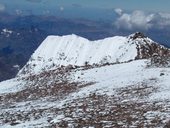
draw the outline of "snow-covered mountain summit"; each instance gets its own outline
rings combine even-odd
[[[140,34],[139,32],[126,37],[121,36],[117,36],[106,38],[101,40],[91,41],[82,37],[72,34],[73,35],[59,36],[48,36],[41,44],[38,48],[33,54],[28,62],[24,67],[18,74],[18,75],[22,74],[42,72],[40,71],[44,70],[49,69],[53,67],[57,68],[56,67],[72,65],[80,66],[97,64],[102,65],[108,63],[114,63],[125,62],[137,59],[141,59],[150,57],[153,53],[158,52],[156,53],[161,54],[161,49],[167,49],[162,46],[159,45],[147,37],[145,37],[141,32]]]

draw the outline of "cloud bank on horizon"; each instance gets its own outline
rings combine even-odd
[[[114,23],[114,25],[118,28],[116,29],[133,30],[135,29],[139,30],[143,30],[147,31],[148,30],[156,27],[158,29],[162,29],[166,27],[170,27],[170,13],[160,13],[162,12],[155,13],[151,13],[140,10],[135,10],[131,12],[126,12],[123,10],[119,8],[116,8],[115,11],[116,14],[118,15]]]
[[[169,27],[170,29],[170,11],[166,13],[161,13],[161,11],[157,11],[153,12],[151,11],[147,11],[146,8],[148,7],[152,4],[154,5],[152,9],[157,10],[157,8],[159,8],[165,12],[166,12],[167,5],[170,4],[170,0],[165,0],[163,3],[162,0],[156,0],[154,3],[150,1],[146,0],[143,1],[142,3],[140,2],[136,2],[136,0],[129,0],[129,2],[120,0],[121,1],[113,0],[109,0],[106,2],[103,0],[86,1],[82,0],[68,0],[70,1],[62,0],[16,0],[12,4],[10,0],[0,0],[0,12],[8,11],[10,10],[13,14],[20,15],[29,14],[52,15],[65,16],[67,18],[70,14],[71,19],[72,17],[76,18],[89,18],[87,17],[94,18],[103,19],[107,20],[107,16],[111,18],[113,22],[114,20],[114,25],[117,29],[130,30],[141,30],[145,31],[149,30],[153,28],[159,29],[163,29]],[[100,12],[95,11],[88,8],[87,5],[94,8],[98,7],[98,10],[100,7]],[[146,7],[142,7],[140,8],[140,7],[146,5]],[[139,7],[139,4],[140,3],[142,4]],[[134,9],[135,7],[140,9],[138,9]],[[121,8],[115,8],[117,7],[115,6],[119,7]],[[131,10],[128,9],[131,8]],[[164,7],[165,9],[162,8]]]

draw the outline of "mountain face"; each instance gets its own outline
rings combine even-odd
[[[31,55],[37,48],[44,39],[49,35],[64,35],[68,34],[75,33],[84,37],[86,37],[89,39],[97,39],[107,37],[112,35],[114,34],[110,32],[111,28],[110,24],[106,26],[106,23],[103,23],[95,21],[76,19],[68,19],[60,18],[52,16],[37,16],[33,15],[25,16],[12,15],[8,14],[2,14],[0,11],[0,19],[1,17],[0,24],[0,66],[0,77],[0,81],[8,79],[15,77],[18,71],[18,68],[15,68],[15,64],[19,66],[19,69],[23,67],[30,57]]]
[[[167,48],[156,43],[141,33],[136,33],[126,37],[119,36],[107,38],[102,40],[90,41],[77,35],[57,36],[48,36],[41,44],[38,48],[32,55],[30,59],[24,67],[19,71],[18,75],[14,78],[0,83],[0,127],[14,127],[18,128],[29,127],[42,127],[77,128],[81,127],[96,128],[111,127],[109,128],[126,127],[170,127],[170,115],[169,111],[170,101],[170,87],[169,83],[170,73],[170,50]]]
[[[24,67],[18,74],[19,75],[31,73],[36,74],[37,72],[41,72],[44,70],[48,70],[51,68],[55,68],[59,67],[72,65],[73,66],[98,65],[110,64],[117,63],[121,63],[130,61],[138,59],[146,59],[151,58],[153,54],[157,54],[158,56],[167,55],[170,53],[169,49],[166,48],[156,43],[147,37],[146,37],[141,33],[136,33],[126,37],[116,36],[114,37],[106,38],[102,40],[93,41],[89,41],[88,39],[83,38],[76,35],[58,36],[48,36],[42,43],[39,47],[33,54],[28,62]]]

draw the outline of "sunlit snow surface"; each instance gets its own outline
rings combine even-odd
[[[14,108],[5,108],[1,109],[1,113],[8,111],[14,113],[18,111],[23,111],[27,112],[33,109],[43,109],[60,108],[64,108],[64,104],[68,104],[75,100],[88,97],[91,94],[106,95],[111,96],[118,95],[116,91],[123,88],[128,88],[132,86],[132,88],[143,84],[157,89],[157,91],[151,92],[148,96],[141,100],[139,97],[134,97],[131,99],[124,99],[124,101],[144,101],[151,103],[155,101],[162,102],[166,101],[170,99],[170,68],[147,68],[146,66],[149,60],[137,60],[139,61],[134,61],[127,63],[111,65],[89,69],[81,69],[83,68],[72,70],[67,78],[69,83],[76,82],[83,83],[87,83],[94,82],[94,84],[84,87],[75,92],[71,93],[67,95],[61,100],[49,101],[50,96],[46,98],[42,99],[24,102],[16,102]],[[24,122],[18,122],[21,124],[12,127],[41,127],[49,125],[47,121],[48,117],[46,113],[43,117],[37,120],[33,120]],[[1,93],[11,93],[11,90],[15,87],[16,81],[14,79],[0,83],[0,89]],[[55,123],[59,122],[64,119],[69,119],[61,113],[56,115],[53,113],[48,114],[55,118],[49,123]],[[20,89],[18,87],[18,93],[24,87],[26,86],[21,79],[18,82]],[[0,125],[0,127],[6,127],[11,125],[5,123],[4,125]],[[167,118],[170,113],[163,113]],[[160,76],[161,73],[164,73],[164,75]],[[161,111],[157,114],[161,115]],[[134,90],[129,90],[133,93]],[[6,85],[3,86],[4,82]],[[14,91],[17,92],[16,88]],[[152,115],[153,117],[153,113],[151,111]],[[166,103],[169,104],[169,102]]]
[[[0,95],[4,93],[14,93],[20,91],[25,87],[23,86],[26,82],[22,80],[19,78],[15,78],[1,82],[0,83]]]
[[[94,122],[110,127],[136,127],[140,125],[142,127],[152,127],[156,126],[161,127],[170,119],[170,68],[164,68],[148,67],[150,59],[135,60],[137,53],[137,43],[146,43],[140,38],[133,41],[126,37],[122,37],[118,36],[96,41],[90,41],[84,38],[74,35],[70,35],[66,36],[50,36],[46,38],[32,56],[26,65],[21,69],[16,78],[6,81],[0,82],[0,127],[32,128],[37,127],[57,127],[67,122],[67,127],[72,128],[80,126],[81,127],[95,127],[99,126]],[[148,44],[153,41],[147,38]],[[131,124],[128,124],[128,122],[130,118]],[[86,122],[77,122],[83,120]],[[71,68],[67,68],[71,65]]]
[[[72,65],[82,66],[86,63],[91,65],[94,64],[102,64],[108,62],[108,63],[123,62],[135,59],[137,55],[137,53],[136,44],[127,40],[130,40],[126,37],[117,36],[95,41],[90,41],[82,37],[80,37],[76,35],[69,35],[65,36],[48,36],[42,43],[32,56],[30,60],[27,64],[19,73],[19,74],[23,74],[22,71],[27,68],[27,72],[32,73],[39,72],[43,69],[49,68],[55,65],[57,66],[61,66],[61,65],[65,66]],[[28,69],[29,66],[29,71]]]

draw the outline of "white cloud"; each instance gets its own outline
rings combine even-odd
[[[119,8],[116,8],[114,11],[119,15],[121,15],[123,12],[123,10]]]
[[[21,15],[22,14],[22,10],[16,9],[15,11],[17,15]]]
[[[137,10],[135,11],[130,14],[126,13],[122,13],[118,19],[117,19],[115,23],[118,28],[131,29],[129,30],[137,28],[138,29],[144,29],[146,30],[150,28],[151,26],[152,28],[152,24],[150,23],[153,17],[153,14],[149,14],[149,15],[146,14],[142,11]]]
[[[170,14],[168,13],[147,13],[143,11],[137,10],[134,11],[130,13],[121,13],[124,11],[116,10],[115,11],[118,15],[119,13],[119,16],[114,23],[118,29],[135,30],[133,29],[146,30],[151,29],[153,27],[159,28],[163,28],[167,26],[170,26]]]
[[[6,9],[5,5],[1,4],[0,5],[0,12],[4,11]]]
[[[166,26],[170,26],[170,13],[158,13],[155,17],[155,19],[158,23],[156,24],[160,24],[158,25],[162,27]],[[158,22],[158,21],[159,21],[160,22]]]
[[[62,6],[60,6],[60,11],[64,11],[64,7]]]

